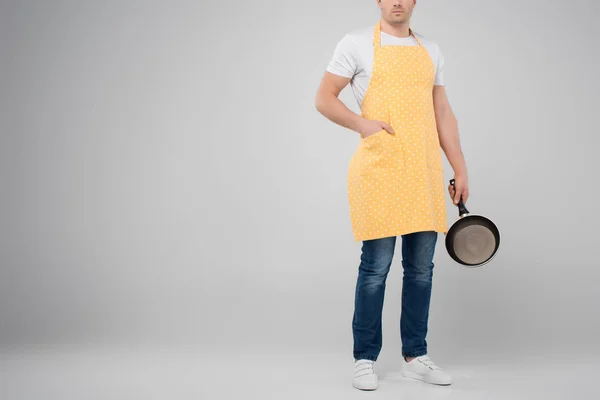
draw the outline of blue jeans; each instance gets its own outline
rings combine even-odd
[[[426,340],[432,284],[434,252],[438,234],[433,230],[402,235],[402,252],[403,280],[401,301],[400,334],[402,345],[402,356],[407,357],[416,357],[427,354],[427,344]],[[363,241],[361,258],[356,286],[354,312],[352,323],[354,343],[353,353],[355,360],[364,359],[377,360],[382,346],[382,312],[387,275],[393,258],[396,241],[396,236]]]

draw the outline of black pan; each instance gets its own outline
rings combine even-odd
[[[500,234],[496,225],[489,219],[483,216],[470,214],[461,198],[458,203],[459,218],[449,229],[446,235],[445,242],[446,248],[452,259],[466,267],[479,267],[489,262],[496,254],[498,250],[500,242]],[[450,184],[455,188],[455,180],[451,179]]]

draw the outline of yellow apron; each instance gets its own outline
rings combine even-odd
[[[442,158],[433,104],[433,88],[435,80],[435,67],[430,56],[417,37],[409,30],[419,46],[380,46],[380,20],[374,28],[374,56],[371,78],[361,106],[363,118],[384,121],[394,129],[394,135],[382,130],[361,140],[350,160],[348,171],[348,196],[351,225],[356,241],[403,235],[414,232],[430,230],[447,233],[448,229],[445,202],[445,188]]]

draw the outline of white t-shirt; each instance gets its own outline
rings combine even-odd
[[[374,57],[373,34],[375,26],[359,29],[346,34],[338,43],[334,51],[333,56],[326,68],[328,72],[352,79],[350,83],[359,107],[361,105],[371,77],[372,67]],[[444,59],[439,46],[434,42],[413,31],[429,54],[436,69],[435,85],[444,85],[443,75]],[[381,45],[407,45],[418,46],[418,42],[411,36],[400,38],[381,31]]]

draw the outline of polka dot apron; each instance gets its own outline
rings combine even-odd
[[[348,197],[351,224],[355,240],[367,240],[429,230],[446,233],[448,229],[445,202],[445,185],[441,149],[438,136],[432,94],[435,78],[435,67],[427,51],[410,29],[410,34],[417,40],[418,46],[399,46],[395,45],[381,46],[380,33],[381,26],[379,21],[374,30],[374,58],[371,78],[361,106],[361,114],[364,118],[383,121],[390,125],[395,133],[391,134],[384,129],[361,140],[350,160],[348,171]]]

